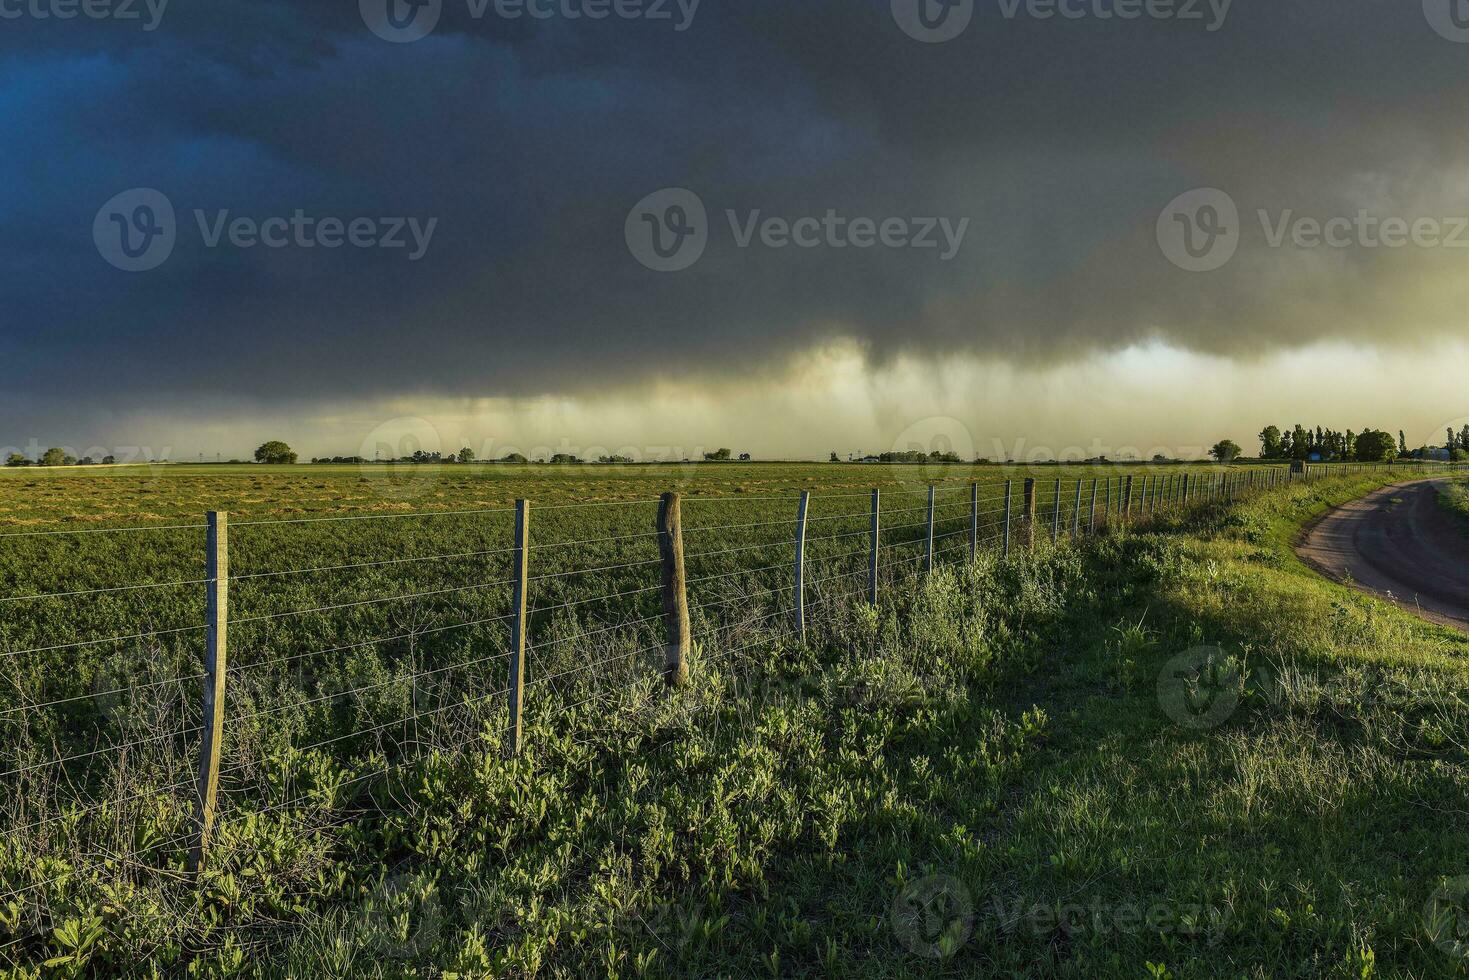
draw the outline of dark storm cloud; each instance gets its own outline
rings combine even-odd
[[[1448,250],[1268,249],[1255,209],[1317,214],[1469,214],[1462,120],[1469,98],[1469,48],[1435,34],[1416,3],[1236,0],[1218,31],[1199,21],[1005,18],[1000,1],[980,2],[971,28],[947,44],[919,44],[900,32],[885,0],[704,0],[686,31],[666,21],[471,18],[465,0],[446,0],[438,29],[421,42],[391,45],[368,32],[355,2],[170,2],[156,31],[119,21],[0,19],[0,110],[8,136],[0,161],[0,228],[7,265],[0,287],[0,333],[16,364],[0,408],[78,413],[236,397],[289,401],[412,394],[536,394],[624,384],[669,370],[756,371],[826,339],[855,338],[875,357],[968,351],[1015,362],[1057,361],[1156,337],[1209,353],[1252,354],[1329,338],[1411,343],[1459,326],[1458,255]],[[947,262],[939,249],[738,247],[724,212],[741,216],[970,219],[961,249]],[[408,249],[206,246],[193,212],[264,221],[272,216],[437,221],[421,260]],[[1183,272],[1162,257],[1153,228],[1163,206],[1198,186],[1222,187],[1239,204],[1245,236],[1235,260],[1208,275]],[[701,260],[683,272],[653,273],[635,260],[623,238],[628,209],[650,192],[670,186],[693,189],[708,208],[712,238]],[[93,245],[92,222],[104,201],[134,186],[162,190],[178,213],[178,244],[160,268],[132,274],[109,267]]]

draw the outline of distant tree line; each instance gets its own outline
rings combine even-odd
[[[1407,453],[1405,440],[1401,431],[1396,441],[1389,432],[1368,428],[1360,432],[1349,430],[1342,432],[1319,426],[1313,429],[1299,425],[1285,431],[1272,424],[1260,432],[1261,458],[1267,460],[1312,460],[1354,462],[1387,462]]]
[[[78,458],[57,447],[52,447],[45,451],[36,462],[17,452],[12,452],[6,457],[5,466],[14,468],[33,466],[48,467],[97,465],[97,460],[90,456]],[[100,462],[105,465],[113,465],[116,461],[115,456],[107,455]]]
[[[417,464],[448,463],[468,464],[478,461],[475,453],[470,447],[464,447],[457,453],[432,452],[420,450],[402,457],[370,460],[360,456],[315,457],[310,461],[314,464],[406,463]],[[286,443],[276,440],[264,444],[255,451],[256,462],[281,465],[295,463],[298,456]],[[538,458],[535,462],[556,465],[582,465],[588,462],[573,453],[556,453],[547,458]],[[635,464],[636,460],[624,455],[602,455],[597,457],[596,463],[606,465]],[[703,454],[704,461],[715,462],[729,461],[734,458],[733,450],[721,448],[715,451]],[[532,461],[521,453],[512,452],[497,460],[489,460],[484,462],[511,464],[525,464]],[[748,463],[752,458],[749,453],[742,453],[737,458]]]
[[[951,451],[943,452],[937,450],[927,453],[916,450],[909,451],[895,451],[883,453],[877,459],[883,463],[907,463],[916,464],[937,462],[942,463],[961,463],[965,461],[957,454]]]

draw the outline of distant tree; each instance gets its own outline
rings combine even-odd
[[[1396,457],[1397,451],[1396,442],[1388,432],[1368,428],[1356,437],[1356,460],[1362,462],[1383,462],[1390,461]]]
[[[254,453],[254,458],[257,463],[276,465],[285,465],[297,463],[298,456],[284,441],[272,440],[261,445]]]
[[[836,451],[832,451],[830,454],[829,462],[836,463],[840,463],[840,457]]]
[[[704,454],[705,461],[727,461],[731,459],[732,455],[732,451],[727,448],[721,448],[716,451]]]
[[[1461,431],[1459,445],[1462,448],[1469,452],[1469,424],[1466,424]]]
[[[1278,459],[1283,457],[1282,433],[1278,427],[1271,425],[1261,431],[1259,437],[1261,444],[1261,456],[1265,459]]]
[[[1446,448],[1451,457],[1455,448],[1458,448],[1458,438],[1451,427],[1446,430],[1448,436]]]
[[[39,465],[44,466],[59,466],[66,465],[67,456],[63,449],[54,447],[47,450],[42,456]]]
[[[102,461],[104,465],[114,465],[116,462],[116,457],[113,455],[108,455],[103,457]]]
[[[471,448],[467,447],[461,449],[458,455],[459,462],[464,463],[469,463],[475,461],[475,453]]]
[[[528,462],[527,458],[523,455],[517,452],[513,452],[506,455],[501,461],[505,463],[516,464],[524,464]]]
[[[750,453],[741,453],[739,456],[739,460],[745,462],[751,461],[752,457]]]
[[[17,452],[12,452],[7,456],[5,464],[8,467],[23,467],[29,465],[29,460],[23,455]]]
[[[1450,461],[1456,463],[1469,462],[1469,451],[1459,448],[1455,448],[1450,456]]]
[[[1243,451],[1241,447],[1232,440],[1224,439],[1214,445],[1209,454],[1222,463],[1229,463],[1240,457]]]
[[[557,453],[552,456],[550,463],[558,465],[582,463],[581,459],[572,454],[564,453]]]
[[[1399,451],[1400,455],[1405,457],[1409,455],[1409,452],[1404,431],[1400,429],[1399,434]]]
[[[1293,430],[1292,437],[1292,458],[1299,460],[1308,460],[1314,449],[1311,431],[1302,426],[1296,425]]]

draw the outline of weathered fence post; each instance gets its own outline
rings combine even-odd
[[[1090,502],[1089,523],[1088,527],[1089,535],[1094,535],[1096,531],[1096,514],[1098,498],[1098,486],[1099,482],[1098,478],[1094,478],[1091,489]]]
[[[934,542],[936,498],[936,488],[930,485],[928,493],[925,563],[925,575],[931,575],[934,567]]]
[[[1125,480],[1125,488],[1123,496],[1123,504],[1122,515],[1125,520],[1130,521],[1132,514],[1133,495],[1134,485],[1134,476],[1128,475]]]
[[[977,558],[979,527],[979,486],[977,482],[971,485],[970,535],[970,561],[973,562]]]
[[[507,700],[509,712],[506,752],[510,756],[518,755],[522,749],[523,731],[523,706],[525,675],[525,654],[527,634],[528,568],[529,546],[529,501],[522,499],[516,502],[514,542],[512,597],[512,629]]]
[[[880,521],[880,493],[879,489],[873,489],[871,497],[871,525],[869,567],[869,602],[875,606],[878,600]]]
[[[196,834],[188,859],[188,869],[197,873],[203,866],[214,822],[218,787],[227,675],[228,592],[229,575],[228,556],[228,512],[210,512],[207,516],[206,551],[206,642],[202,699],[202,729],[197,787]]]
[[[1112,522],[1113,506],[1113,495],[1112,486],[1113,478],[1109,475],[1106,481],[1105,490],[1105,500],[1104,515],[1106,519],[1106,523],[1110,526]]]
[[[675,492],[662,494],[657,521],[658,538],[662,567],[662,601],[666,636],[664,665],[665,681],[670,688],[683,685],[688,679],[687,660],[691,645],[691,635],[686,589],[685,557],[681,526],[681,496]]]
[[[1032,478],[1027,478],[1024,485],[1023,522],[1025,526],[1025,543],[1028,550],[1035,550],[1035,526],[1037,510],[1036,491],[1036,480]]]
[[[810,496],[809,491],[802,491],[799,503],[795,547],[794,586],[795,628],[798,639],[805,641],[804,581],[804,557],[806,538],[806,530]]]
[[[1004,504],[1004,521],[1002,554],[1006,557],[1010,556],[1011,546],[1012,520],[1012,487],[1013,481],[1007,480],[1005,485]]]
[[[1082,502],[1083,487],[1082,486],[1082,480],[1078,478],[1077,482],[1073,512],[1073,523],[1072,534],[1073,538],[1079,537],[1080,529],[1080,509]]]

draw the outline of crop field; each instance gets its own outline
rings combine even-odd
[[[1182,502],[1182,477],[1199,486],[1226,473],[1213,467],[994,467],[735,464],[655,467],[170,467],[0,474],[0,768],[6,789],[0,843],[0,954],[20,976],[189,970],[204,976],[865,975],[986,968],[1086,976],[1105,966],[1245,976],[1215,954],[1272,941],[1244,930],[1281,910],[1279,965],[1313,964],[1312,943],[1329,939],[1336,960],[1367,956],[1371,935],[1343,931],[1342,895],[1302,899],[1318,917],[1299,919],[1298,891],[1253,910],[1255,884],[1240,869],[1166,868],[1189,854],[1109,837],[1101,787],[1056,803],[1054,832],[1016,796],[1039,764],[1082,766],[1085,753],[1056,760],[1058,722],[1148,697],[1150,660],[1173,643],[1222,639],[1198,624],[1221,615],[1228,587],[1193,580],[1196,542],[1254,534],[1208,562],[1249,563],[1296,514],[1270,506],[1309,506],[1392,474],[1363,474]],[[1171,909],[1169,928],[1079,938],[1058,927],[1017,933],[984,908],[931,936],[893,910],[895,897],[1033,858],[1024,893],[1056,899],[1067,883],[1102,894],[1128,879],[1140,903]],[[202,874],[187,873],[200,742],[205,619],[204,512],[229,512],[229,655],[218,822]],[[664,491],[680,492],[694,643],[687,686],[665,690],[657,507]],[[504,758],[515,499],[531,499],[524,754]],[[1442,651],[1457,649],[1444,635],[1337,597],[1339,644],[1372,646],[1379,631]],[[805,556],[807,637],[792,635],[794,529],[800,492],[811,493]],[[1317,655],[1308,638],[1233,624],[1224,629],[1248,648]],[[1437,762],[1459,767],[1461,712],[1436,700]],[[878,604],[867,603],[872,489],[882,491]],[[1387,930],[1403,963],[1438,963],[1442,954],[1398,924]],[[1037,479],[1037,550],[1020,549],[1020,485]],[[1159,584],[1183,581],[1208,612],[1189,612]],[[1012,556],[1002,558],[1007,480],[1011,482]],[[1120,517],[1126,478],[1135,480],[1134,518]],[[932,485],[934,575],[925,570]],[[1195,748],[1167,765],[1206,765]],[[1456,792],[1457,768],[1432,792]]]

